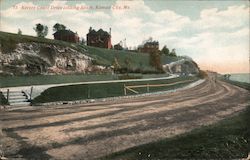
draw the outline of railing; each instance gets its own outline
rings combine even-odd
[[[5,89],[1,89],[1,91],[3,94],[3,95],[7,101],[10,105],[15,103],[24,102],[31,102],[32,98],[33,89],[33,85],[32,87],[31,85],[30,90],[13,90],[9,88]]]
[[[125,97],[127,94],[127,90],[137,94],[139,94],[139,92],[133,89],[140,88],[147,88],[147,92],[150,92],[150,87],[159,87],[172,86],[177,84],[181,84],[189,82],[191,82],[194,80],[186,80],[184,81],[176,82],[172,83],[158,84],[154,84],[138,85],[132,85],[126,86],[124,83],[124,93]]]

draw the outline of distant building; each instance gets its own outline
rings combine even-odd
[[[103,48],[108,48],[108,49],[112,48],[111,39],[111,29],[110,27],[110,31],[109,33],[101,29],[100,29],[97,31],[96,31],[90,27],[89,32],[87,35],[87,45],[90,46],[98,47]]]
[[[115,45],[114,44],[114,49],[117,50],[123,50],[123,48],[121,44],[121,42],[119,43]]]
[[[147,53],[158,52],[159,50],[159,42],[157,41],[150,41],[148,42],[147,42],[142,45],[138,47],[138,51],[140,52]]]
[[[73,32],[70,30],[60,30],[56,32],[52,35],[54,35],[54,39],[59,40],[65,41],[68,42],[77,43],[79,42],[79,38],[78,34]]]

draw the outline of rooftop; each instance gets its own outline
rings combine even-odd
[[[72,32],[74,31],[68,30],[59,30],[52,35],[74,35],[77,33]]]

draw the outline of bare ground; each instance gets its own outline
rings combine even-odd
[[[201,126],[210,124],[237,113],[243,110],[246,106],[250,105],[249,92],[243,89],[218,81],[216,83],[211,79],[207,79],[204,83],[192,88],[162,95],[154,95],[107,102],[101,102],[86,104],[38,107],[13,108],[0,111],[0,118],[3,131],[0,142],[4,151],[4,155],[9,158],[32,159],[95,159],[102,156],[128,148],[180,134]]]

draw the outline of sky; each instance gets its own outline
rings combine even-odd
[[[249,0],[236,0],[232,1],[226,0],[209,0],[205,1],[201,0],[121,0],[70,0],[66,1],[46,0],[0,0],[0,30],[8,32],[17,33],[19,27],[24,35],[37,35],[33,29],[36,23],[46,24],[49,28],[49,33],[47,38],[53,38],[53,32],[52,28],[55,23],[62,23],[69,29],[78,33],[79,36],[86,38],[90,26],[96,30],[101,28],[107,31],[112,28],[112,45],[116,44],[126,38],[126,43],[128,47],[135,47],[141,44],[145,40],[150,37],[160,42],[160,50],[165,44],[170,50],[175,48],[177,55],[185,55],[190,57],[197,62],[200,68],[204,70],[212,70],[221,73],[249,73],[250,69],[249,62],[249,45],[250,41],[249,36]]]

